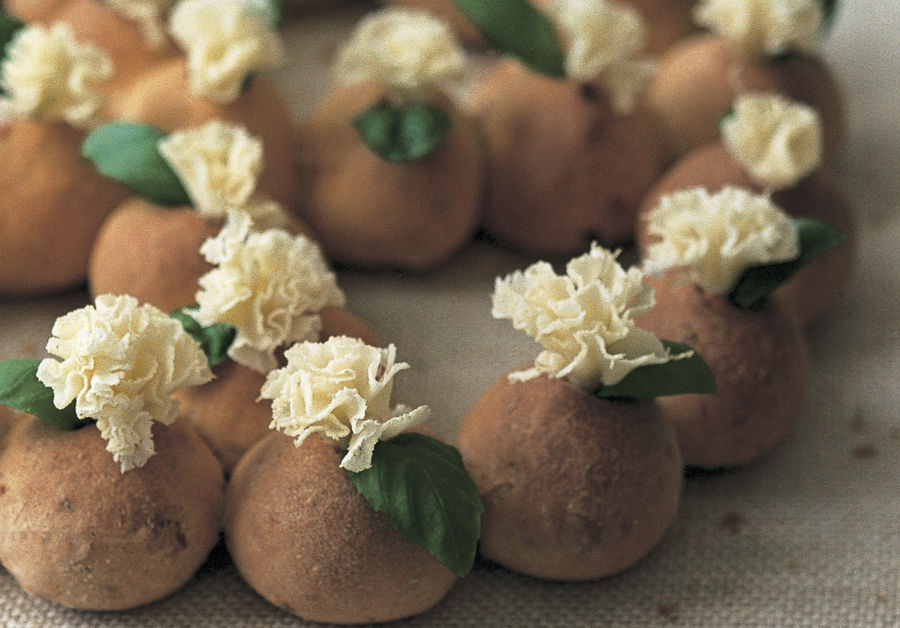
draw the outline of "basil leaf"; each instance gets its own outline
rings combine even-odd
[[[13,40],[16,34],[25,24],[4,10],[0,9],[0,50],[4,51],[5,57],[5,49],[9,43]]]
[[[0,362],[0,404],[31,414],[60,429],[71,430],[87,425],[90,421],[80,420],[76,414],[74,401],[62,410],[56,408],[53,402],[54,391],[42,383],[36,376],[37,369],[41,359],[20,358]]]
[[[283,26],[285,11],[285,0],[244,0],[243,4],[250,10],[260,15],[266,24],[273,30],[278,30]]]
[[[729,300],[739,308],[750,309],[758,306],[777,288],[788,280],[805,265],[821,255],[839,247],[847,240],[848,235],[836,227],[812,218],[793,218],[794,222],[797,227],[800,247],[800,256],[792,261],[753,267],[745,271],[729,295]]]
[[[439,146],[451,124],[449,116],[438,108],[422,104],[412,104],[404,106],[393,105],[386,102],[380,102],[357,116],[352,122],[368,146],[381,158],[392,163],[405,163],[417,160],[429,154]]]
[[[830,28],[833,24],[839,4],[839,0],[819,0],[823,10],[825,26],[826,29]]]
[[[167,134],[160,129],[140,123],[123,121],[104,124],[91,131],[83,141],[81,149],[82,156],[92,161],[101,173],[126,185],[145,199],[159,205],[170,206],[191,204],[190,198],[177,175],[158,151],[157,145]]]
[[[391,525],[403,534],[406,539],[420,545],[458,576],[465,576],[471,569],[480,535],[483,506],[477,488],[463,467],[461,456],[455,448],[430,437],[414,433],[404,433],[392,439],[379,442],[374,449],[371,467],[359,473],[347,471],[350,481],[378,512],[384,513]]]
[[[595,395],[602,398],[625,398],[637,400],[651,399],[662,396],[685,394],[706,394],[715,393],[717,389],[714,377],[707,364],[695,351],[692,356],[674,360],[665,363],[643,366],[633,370],[617,384],[602,387]],[[691,351],[691,346],[673,341],[662,340],[663,345],[671,354],[675,355]]]
[[[187,333],[198,343],[208,359],[210,368],[215,368],[228,359],[227,352],[233,342],[236,335],[236,328],[230,324],[218,323],[204,327],[189,313],[196,308],[186,307],[171,312],[169,316],[179,321]]]
[[[498,50],[513,55],[535,71],[557,78],[566,78],[565,57],[561,47],[555,26],[543,13],[526,0],[454,0],[456,5],[479,29],[487,41]]]

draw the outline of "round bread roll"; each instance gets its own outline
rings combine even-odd
[[[221,223],[207,221],[190,207],[170,208],[161,207],[137,197],[130,197],[107,218],[98,234],[91,251],[88,272],[88,284],[92,296],[103,294],[130,294],[143,303],[149,303],[166,312],[195,303],[198,278],[213,268],[198,251],[207,238],[213,237],[220,231]]]
[[[504,375],[485,391],[466,416],[459,431],[457,445],[469,474],[477,485],[485,507],[482,523],[481,554],[515,571],[545,579],[572,581],[590,580],[615,574],[634,564],[657,544],[675,517],[682,492],[682,462],[672,427],[664,421],[656,403],[598,399],[562,380],[543,376],[524,382],[512,382]]]
[[[819,257],[802,269],[775,292],[783,306],[805,326],[821,318],[836,305],[851,276],[858,244],[856,215],[829,169],[820,168],[790,188],[774,192],[771,197],[774,203],[793,216],[815,218],[838,228],[847,234],[848,240],[838,248]],[[636,243],[641,256],[645,255],[654,238],[647,233],[647,216],[658,204],[663,195],[701,185],[714,194],[726,186],[743,187],[763,194],[763,189],[752,181],[738,162],[734,160],[720,141],[694,150],[678,161],[659,179],[643,201],[636,227]]]
[[[3,8],[12,15],[21,21],[26,22],[48,21],[53,14],[57,12],[66,5],[69,0],[3,0]]]
[[[674,426],[685,465],[709,469],[739,466],[752,462],[768,452],[784,438],[801,415],[806,395],[809,365],[806,342],[795,321],[775,299],[770,298],[758,309],[746,310],[735,307],[723,296],[705,293],[698,287],[670,273],[661,277],[645,277],[645,281],[655,289],[656,306],[637,320],[637,325],[665,339],[689,344],[704,360],[714,375],[718,391],[713,394],[686,394],[659,398],[658,402],[666,419]]]
[[[401,269],[419,271],[434,267],[445,261],[471,240],[479,224],[484,180],[483,154],[480,139],[472,121],[463,115],[444,97],[438,103],[451,118],[451,125],[440,145],[425,157],[409,163],[391,163],[378,156],[363,142],[351,120],[384,97],[383,89],[371,83],[333,89],[326,97],[310,120],[301,125],[297,145],[298,177],[304,192],[298,202],[298,213],[316,233],[328,258],[352,267]]]
[[[607,246],[631,241],[639,203],[662,168],[661,146],[649,115],[640,110],[628,115],[616,114],[602,89],[570,81],[558,81],[531,71],[515,60],[503,60],[480,80],[472,96],[472,107],[484,135],[488,159],[488,188],[485,202],[484,225],[487,232],[501,242],[533,254],[562,257],[586,250],[593,240]]]
[[[180,411],[183,418],[207,443],[222,463],[226,473],[230,473],[242,455],[255,443],[267,435],[272,417],[271,401],[260,399],[260,392],[266,377],[229,359],[215,369],[215,379],[203,385],[181,389],[172,395],[181,402]],[[378,338],[368,325],[345,310],[335,307],[326,307],[321,312],[323,327],[320,338],[342,335],[359,338],[371,346],[379,346]]]
[[[21,296],[57,292],[77,287],[85,281],[91,245],[104,219],[129,193],[126,187],[99,174],[79,153],[84,133],[65,124],[38,124],[23,120],[0,126],[0,154],[5,155],[0,174],[0,295]]]
[[[190,579],[220,538],[224,483],[221,465],[198,436],[182,425],[153,425],[156,454],[141,468],[122,473],[93,424],[73,431],[62,431],[30,416],[14,428],[0,457],[0,562],[28,593],[70,607],[92,610],[121,610],[146,604],[174,592]]]
[[[352,485],[339,465],[341,454],[334,444],[314,433],[297,448],[290,437],[273,431],[249,450],[235,469],[226,494],[225,523],[226,543],[238,570],[251,587],[271,603],[309,621],[345,624],[383,622],[419,614],[434,606],[456,582],[456,576],[418,545],[407,541]]]
[[[653,112],[670,160],[674,160],[693,149],[717,141],[720,119],[730,109],[738,94],[747,91],[775,92],[810,105],[820,113],[823,130],[824,162],[832,164],[842,147],[845,130],[843,99],[835,79],[826,64],[819,58],[795,55],[771,59],[754,60],[739,57],[725,39],[711,34],[697,34],[676,42],[659,60],[658,70],[647,95],[648,106]]]
[[[24,414],[6,406],[0,405],[0,451],[1,453],[6,443],[6,439],[8,434],[16,423],[21,420]]]

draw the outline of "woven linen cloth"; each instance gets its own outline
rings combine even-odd
[[[857,267],[837,309],[807,332],[813,366],[806,408],[795,430],[775,451],[748,467],[724,472],[687,474],[679,516],[660,544],[640,562],[620,575],[589,583],[553,583],[522,576],[482,560],[432,611],[394,624],[407,627],[610,626],[900,626],[900,314],[899,243],[900,239],[900,98],[900,3],[860,0],[842,6],[824,54],[845,90],[849,122],[847,147],[835,169],[839,181],[858,211],[861,243]],[[451,440],[467,409],[496,376],[535,357],[538,348],[503,321],[491,320],[489,295],[495,278],[534,261],[484,243],[475,243],[443,269],[421,276],[392,273],[342,273],[339,281],[347,293],[349,309],[373,324],[382,338],[397,345],[399,356],[414,367],[397,381],[396,398],[404,403],[432,405],[436,430]],[[105,613],[75,611],[29,596],[0,568],[0,625],[11,627],[303,626],[307,623],[268,604],[243,582],[221,544],[188,585],[168,598],[132,611]],[[289,63],[276,77],[303,116],[327,87],[330,54],[368,4],[353,4],[347,8],[302,16],[288,25]],[[55,317],[89,301],[84,293],[24,302],[0,302],[0,358],[39,354]]]

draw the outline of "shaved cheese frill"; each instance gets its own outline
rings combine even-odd
[[[186,53],[190,85],[195,94],[207,97],[219,104],[229,104],[239,97],[248,76],[260,70],[278,65],[284,57],[283,43],[279,34],[270,21],[270,17],[243,0],[181,0],[172,10],[169,17],[169,33]]]
[[[660,239],[649,246],[642,268],[649,274],[657,274],[673,268],[680,269],[693,281],[710,293],[728,294],[746,270],[750,267],[794,260],[800,255],[797,227],[789,216],[766,196],[743,189],[727,186],[714,195],[701,186],[663,196],[648,216],[648,233]]]
[[[699,26],[707,28],[729,41],[739,53],[746,57],[776,56],[792,52],[815,54],[820,50],[824,25],[824,14],[821,0],[703,0],[695,6],[693,14],[694,20]]]
[[[374,12],[363,18],[350,40],[339,52],[336,65],[336,74],[339,83],[347,85],[369,81],[385,85],[392,97],[402,102],[419,102],[425,100],[431,91],[445,82],[458,79],[463,75],[466,65],[465,54],[449,26],[439,19],[424,11],[400,8],[389,8]]]
[[[565,275],[557,275],[549,263],[539,262],[495,282],[492,316],[511,320],[515,328],[523,331],[545,347],[531,369],[512,374],[511,379],[528,380],[543,374],[567,380],[587,392],[595,392],[605,385],[617,385],[630,371],[642,366],[662,363],[678,357],[670,355],[658,338],[635,325],[634,320],[653,306],[653,289],[642,282],[642,274],[636,267],[625,271],[618,262],[615,254],[594,244],[588,253],[573,259],[567,265]]]
[[[113,66],[108,54],[97,46],[77,42],[70,25],[58,22],[47,28],[33,23],[21,29],[7,47],[0,80],[0,125],[17,118],[46,123],[63,121],[76,128],[86,128],[95,123],[95,114],[105,101],[95,88],[97,84],[112,74]]]
[[[286,350],[287,366],[270,372],[261,392],[262,398],[272,399],[273,419],[270,427],[281,431],[293,438],[297,447],[311,434],[317,433],[339,442],[347,451],[340,464],[342,468],[358,472],[370,467],[373,449],[378,440],[389,439],[430,417],[430,409],[425,405],[409,411],[401,406],[392,411],[390,404],[394,375],[410,366],[396,361],[396,350],[392,344],[387,349],[371,347],[360,340],[337,335],[321,343],[303,342]]]
[[[236,336],[227,353],[231,359],[263,375],[278,366],[275,351],[294,342],[318,339],[322,325],[320,311],[327,306],[344,306],[344,294],[337,285],[335,274],[329,269],[319,246],[304,235],[293,235],[281,229],[253,230],[252,218],[245,212],[231,211],[223,228],[216,237],[208,239],[201,247],[201,255],[217,267],[200,277],[197,295],[198,309],[191,315],[205,327],[219,322],[236,327]]]
[[[656,69],[655,61],[647,57],[638,56],[646,43],[647,31],[644,19],[638,11],[629,5],[603,0],[556,0],[548,5],[549,15],[568,40],[565,62],[566,76],[573,80],[589,82],[599,78],[608,90],[614,107],[618,113],[625,114],[633,111],[641,94],[653,79]]]
[[[771,93],[750,92],[739,96],[734,105],[732,114],[728,115],[721,124],[722,140],[729,152],[743,167],[752,180],[769,190],[777,190],[791,187],[818,167],[822,163],[823,145],[823,135],[820,117],[815,109],[805,104]]]
[[[37,378],[54,391],[54,405],[61,410],[74,401],[77,416],[82,419],[95,419],[110,452],[123,472],[143,466],[154,453],[151,429],[154,420],[169,425],[177,417],[178,403],[170,394],[181,388],[204,384],[212,379],[206,356],[197,343],[185,331],[180,323],[152,305],[140,305],[133,296],[98,295],[94,303],[56,319],[47,348],[49,353],[62,359],[46,358],[39,363]]]

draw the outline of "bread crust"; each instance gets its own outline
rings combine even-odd
[[[220,538],[224,480],[221,467],[204,443],[184,425],[153,425],[156,454],[141,468],[122,473],[93,424],[73,431],[59,430],[34,417],[26,417],[14,427],[0,456],[0,561],[26,592],[66,606],[90,610],[120,610],[144,605],[174,592],[190,579]]]
[[[466,468],[478,487],[485,506],[480,554],[518,572],[545,579],[573,581],[597,579],[620,572],[638,561],[661,539],[676,515],[682,490],[682,462],[672,429],[653,402],[610,401],[587,394],[565,381],[543,376],[519,384],[503,376],[485,391],[462,422],[457,443]]]
[[[306,620],[344,624],[388,621],[422,613],[437,603],[455,583],[456,576],[418,545],[408,541],[386,521],[350,483],[339,463],[341,455],[332,443],[315,434],[307,438],[300,447],[294,447],[292,438],[274,431],[256,444],[235,468],[227,493],[225,517],[226,543],[241,574],[251,587],[273,604]]]

